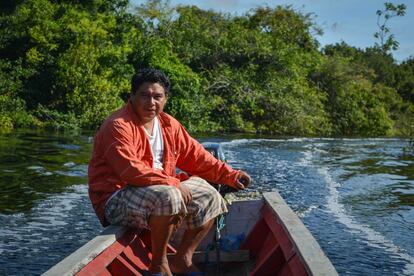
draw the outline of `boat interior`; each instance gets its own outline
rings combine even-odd
[[[229,207],[229,213],[225,216],[223,221],[218,221],[211,231],[200,245],[193,259],[194,263],[207,275],[248,275],[255,276],[278,275],[337,275],[337,272],[312,235],[277,192],[269,192],[263,194],[261,198],[255,199],[243,199],[232,201]],[[146,230],[139,230],[116,226],[110,226],[99,235],[49,270],[43,275],[145,275],[151,260],[151,251],[150,232]],[[181,234],[178,230],[167,250],[169,255],[173,255],[175,251],[174,244],[179,242]],[[220,226],[219,236],[217,239],[217,226]]]

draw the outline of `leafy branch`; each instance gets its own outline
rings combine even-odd
[[[383,10],[377,10],[376,15],[377,13],[377,25],[380,30],[374,33],[374,37],[379,40],[379,43],[376,42],[375,45],[378,48],[383,52],[386,53],[391,50],[397,50],[399,46],[399,42],[395,40],[394,35],[390,32],[390,28],[386,25],[390,19],[394,17],[401,17],[405,15],[406,11],[406,5],[404,4],[395,5],[389,2],[384,3],[385,7]]]

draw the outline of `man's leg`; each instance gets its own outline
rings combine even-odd
[[[169,276],[172,274],[168,266],[168,262],[166,256],[167,244],[175,227],[177,227],[181,217],[186,214],[186,207],[182,199],[180,191],[175,187],[163,185],[155,185],[147,187],[134,187],[128,186],[115,195],[107,204],[105,210],[105,215],[107,219],[111,224],[120,225],[136,228],[148,228],[151,230],[152,244],[152,260],[149,269],[152,273],[162,273]]]
[[[183,225],[186,229],[178,246],[176,255],[171,259],[170,266],[171,271],[175,273],[183,273],[197,271],[199,270],[193,265],[192,260],[193,255],[196,249],[207,234],[214,223],[214,219],[221,214],[227,212],[226,204],[220,194],[206,181],[197,177],[191,177],[190,179],[181,183],[181,185],[185,185],[190,189],[193,200],[187,206],[187,216],[184,218]]]
[[[177,253],[173,258],[170,265],[171,270],[175,273],[183,273],[197,271],[197,267],[193,266],[192,259],[194,253],[196,249],[200,243],[207,234],[211,228],[214,223],[214,219],[212,219],[200,227],[192,229],[187,229],[184,233],[183,239],[177,249]]]
[[[151,216],[149,220],[149,225],[151,229],[152,256],[151,263],[148,270],[152,273],[159,273],[168,275],[172,275],[169,266],[167,258],[167,245],[174,229],[179,221],[178,216],[177,215],[173,216]]]

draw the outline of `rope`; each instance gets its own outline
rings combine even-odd
[[[209,252],[215,249],[216,251],[216,256],[217,270],[219,270],[220,256],[220,247],[221,231],[226,226],[225,223],[225,216],[226,215],[222,214],[216,218],[215,223],[216,227],[215,232],[215,239],[214,243],[211,243],[207,246],[205,256],[205,264],[208,265],[209,263]]]

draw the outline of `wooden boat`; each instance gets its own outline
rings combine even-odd
[[[214,231],[207,236],[205,241],[200,245],[200,249],[194,257],[194,261],[204,268],[206,275],[250,275],[254,276],[277,275],[337,275],[337,272],[312,235],[297,216],[289,207],[277,192],[263,193],[262,199],[234,201],[229,207],[229,213],[225,216],[226,226],[222,231],[222,237],[233,237],[244,233],[248,234],[238,250],[226,251],[220,250],[220,271],[217,270],[216,257],[215,251],[211,251],[207,245],[214,243]],[[150,235],[149,231],[144,231],[117,226],[110,226],[99,235],[49,270],[43,275],[143,275],[151,260]],[[173,254],[175,249],[171,246],[168,250]]]
[[[249,275],[253,276],[284,275],[300,276],[305,275],[337,275],[336,270],[321,249],[317,242],[298,217],[289,207],[277,192],[269,192],[263,194],[260,198],[244,200],[240,198],[229,205],[229,212],[225,217],[225,227],[218,232],[222,222],[216,221],[216,230],[212,229],[198,248],[193,260],[207,275]],[[150,232],[146,230],[133,229],[117,226],[110,226],[99,235],[47,271],[43,275],[145,275],[151,260],[151,251]],[[218,143],[203,143],[204,147],[218,159],[225,161],[223,151]],[[179,243],[180,233],[177,233],[172,242]],[[173,246],[169,246],[169,254],[174,254],[175,250]],[[226,191],[222,187],[218,186],[220,192]]]

